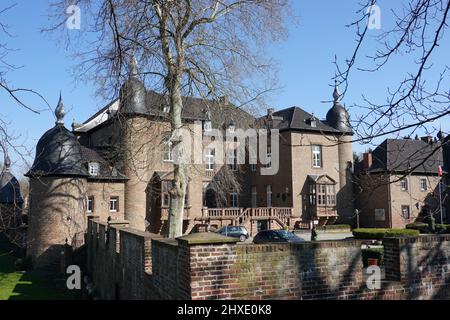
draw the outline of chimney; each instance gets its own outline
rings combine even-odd
[[[268,108],[267,111],[267,116],[268,118],[272,118],[273,117],[274,109],[275,108]]]
[[[372,153],[364,153],[363,156],[363,168],[364,170],[368,170],[371,167],[372,163]]]
[[[421,137],[421,140],[428,144],[431,144],[433,141],[433,137],[431,136],[423,136],[425,137]]]
[[[223,105],[228,105],[230,104],[229,97],[227,96],[221,96],[219,99],[220,103],[225,104]]]

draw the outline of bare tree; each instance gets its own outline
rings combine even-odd
[[[358,72],[374,73],[397,68],[395,61],[400,56],[411,63],[411,69],[405,70],[405,74],[396,87],[387,89],[386,98],[384,103],[372,101],[363,94],[364,105],[353,106],[364,111],[361,115],[353,121],[357,134],[357,141],[369,142],[376,138],[406,131],[410,138],[419,127],[429,133],[433,131],[431,125],[434,121],[447,117],[450,113],[449,66],[445,61],[438,61],[436,56],[444,50],[439,44],[448,42],[448,24],[450,17],[450,0],[418,0],[402,2],[402,10],[391,10],[394,17],[394,24],[392,28],[384,30],[376,37],[379,47],[373,54],[364,57],[361,52],[369,41],[370,28],[373,17],[373,9],[376,4],[376,0],[369,0],[361,4],[361,8],[357,12],[361,17],[348,26],[356,28],[357,41],[352,56],[346,60],[343,66],[336,60],[337,73],[336,79],[345,85],[344,95],[351,83],[353,73]],[[387,16],[388,8],[381,7],[383,14]]]
[[[184,108],[183,97],[194,97],[217,99],[222,96],[227,96],[239,107],[249,106],[260,100],[264,93],[274,88],[274,64],[265,54],[264,48],[267,43],[282,39],[287,34],[284,25],[285,19],[291,13],[288,0],[245,0],[241,1],[199,0],[176,0],[172,1],[158,0],[143,0],[139,1],[117,0],[91,1],[86,0],[75,2],[82,7],[84,21],[91,21],[90,28],[99,37],[89,43],[90,48],[76,54],[82,60],[77,74],[97,80],[100,93],[117,94],[119,86],[127,72],[126,64],[132,57],[136,58],[140,67],[140,74],[151,88],[167,96],[170,108],[169,119],[174,149],[181,153],[184,149],[182,139],[176,139],[176,132],[183,127],[182,114]],[[181,236],[187,178],[190,174],[191,166],[176,162],[174,166],[174,178],[172,186],[169,219],[169,237]],[[57,17],[73,1],[58,1],[54,4],[55,16]],[[60,20],[52,29],[64,26],[64,22]]]

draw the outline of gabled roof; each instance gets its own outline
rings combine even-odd
[[[277,126],[276,127],[280,130],[298,130],[313,131],[331,133],[338,133],[341,132],[331,127],[311,114],[300,108],[300,107],[295,106],[275,112],[274,112],[273,116],[281,118]],[[316,126],[311,126],[311,122],[312,118],[316,120]]]
[[[441,143],[439,142],[434,142],[430,144],[422,140],[402,139],[387,139],[377,147],[372,153],[372,166],[366,171],[373,172],[386,172],[384,171],[401,173],[406,172],[428,174],[437,174],[439,165],[442,165],[443,161]]]

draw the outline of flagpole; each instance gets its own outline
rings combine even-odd
[[[442,203],[442,192],[441,183],[443,174],[441,165],[440,167],[439,165],[438,173],[439,179],[439,204],[440,216],[440,220],[441,224],[443,224],[443,220]]]

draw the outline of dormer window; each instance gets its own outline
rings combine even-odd
[[[99,175],[99,171],[100,167],[99,163],[94,162],[90,162],[88,165],[89,169],[89,174],[92,176],[97,176]]]
[[[230,133],[234,133],[236,128],[234,123],[230,123],[228,126],[228,130]]]
[[[162,109],[164,113],[169,113],[170,111],[170,106],[164,105]]]
[[[315,127],[313,128],[317,127],[317,124],[316,119],[312,118],[310,121],[310,122],[311,127]]]

